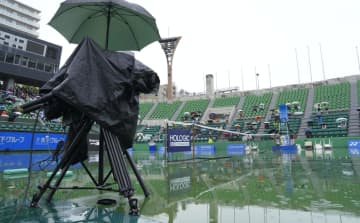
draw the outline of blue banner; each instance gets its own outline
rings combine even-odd
[[[348,147],[349,155],[352,156],[360,156],[360,140],[349,140],[348,143]]]
[[[29,150],[31,146],[32,133],[28,132],[0,132],[0,151],[3,150]],[[62,134],[50,133],[34,133],[33,149],[38,150],[44,150],[55,149],[57,145],[60,140],[66,140],[66,135]]]
[[[149,152],[155,152],[157,149],[157,147],[155,143],[149,143]]]
[[[170,152],[176,152],[191,151],[191,133],[190,129],[170,129],[168,130],[167,139],[167,151]]]
[[[298,150],[297,152],[297,146],[295,145],[274,145],[276,146],[272,146],[272,150],[274,153],[287,154],[297,154]]]
[[[158,151],[159,156],[160,155],[164,154],[165,149],[164,146],[159,146]]]
[[[196,145],[195,148],[195,155],[215,155],[215,148],[214,144],[208,144],[206,145]]]
[[[227,154],[230,155],[243,155],[245,154],[246,144],[230,144],[228,145],[227,146]]]
[[[18,169],[27,168],[29,167],[30,155],[29,153],[0,153],[0,172],[1,172],[7,169]],[[57,164],[53,159],[52,155],[48,153],[33,153],[32,156],[32,169],[35,170],[53,170]],[[80,164],[75,164],[70,167],[70,168],[75,167],[80,167]]]
[[[287,122],[288,120],[288,110],[286,105],[284,104],[280,104],[279,107],[280,122]]]

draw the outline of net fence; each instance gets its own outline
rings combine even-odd
[[[194,137],[193,140],[198,141],[211,138],[214,142],[215,141],[219,139],[228,139],[228,136],[233,135],[241,137],[241,141],[245,141],[245,142],[256,138],[269,137],[273,138],[273,137],[277,135],[278,134],[273,133],[267,134],[269,133],[255,133],[236,131],[229,130],[225,129],[225,127],[223,123],[219,123],[219,124],[214,123],[212,126],[204,125],[196,123],[182,122],[168,121],[167,124],[169,128],[190,128],[194,131],[192,133]]]
[[[197,123],[169,121],[166,123],[167,129],[166,133],[173,129],[187,129],[190,131],[191,139],[191,151],[177,152],[170,152],[166,151],[167,159],[169,161],[180,161],[194,159],[212,159],[228,157],[234,154],[240,154],[244,153],[248,150],[257,149],[257,139],[261,139],[265,137],[269,139],[274,139],[277,135],[273,133],[269,134],[251,133],[237,131],[227,130],[224,125],[221,124],[209,126]],[[235,144],[230,146],[232,146],[238,148],[237,153],[235,148],[234,148],[233,153],[229,152],[229,144]],[[214,145],[224,144],[221,149]],[[168,146],[166,141],[163,146]],[[229,141],[230,138],[233,141]]]

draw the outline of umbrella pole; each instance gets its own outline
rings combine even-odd
[[[108,4],[107,13],[107,21],[106,34],[105,45],[105,49],[108,50],[108,43],[110,23],[111,18],[110,14],[111,4]]]

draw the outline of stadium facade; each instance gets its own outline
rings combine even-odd
[[[0,2],[0,80],[5,83],[5,89],[13,88],[15,83],[24,84],[34,86],[40,86],[52,77],[54,73],[58,71],[60,62],[62,47],[55,44],[38,39],[38,33],[40,17],[40,11],[15,0],[4,0]]]

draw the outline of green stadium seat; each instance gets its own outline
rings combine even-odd
[[[319,103],[326,102],[328,103],[328,109],[329,111],[348,110],[350,107],[350,83],[348,82],[343,82],[343,83],[324,85],[319,86],[315,87],[314,92],[314,100],[313,98],[314,105]],[[316,111],[316,107],[314,106],[313,105],[313,109],[314,113]]]
[[[172,116],[180,106],[181,102],[177,101],[175,101],[171,103],[163,102],[159,102],[156,107],[153,113],[151,114],[149,119],[171,119]]]
[[[182,109],[179,113],[176,119],[177,121],[181,121],[184,116],[185,111],[190,113],[193,112],[204,114],[205,111],[208,105],[210,100],[208,99],[200,99],[198,100],[194,100],[186,101]]]
[[[214,102],[213,107],[226,107],[235,106],[239,103],[240,99],[240,96],[225,96],[227,97],[217,98],[216,98]]]

